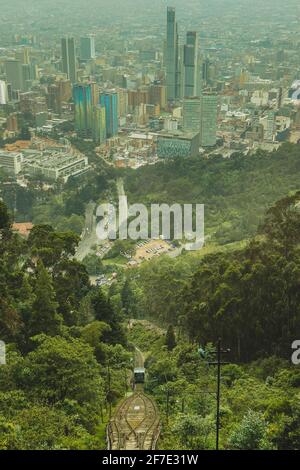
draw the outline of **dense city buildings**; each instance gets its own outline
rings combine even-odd
[[[300,137],[299,111],[300,95],[300,71],[297,58],[297,33],[288,39],[284,35],[274,36],[271,30],[241,31],[223,9],[222,25],[212,17],[207,21],[204,13],[211,8],[207,5],[200,13],[192,5],[190,11],[179,7],[159,7],[159,17],[151,16],[152,22],[136,28],[119,24],[97,26],[91,21],[77,29],[57,27],[57,34],[16,34],[10,39],[1,38],[4,46],[0,52],[0,121],[3,139],[19,138],[21,134],[50,136],[66,128],[71,137],[75,131],[77,138],[94,142],[103,158],[111,157],[113,162],[137,166],[146,163],[145,155],[154,160],[163,153],[157,151],[158,137],[165,133],[177,140],[176,134],[198,134],[198,156],[219,153],[227,157],[239,149],[246,153],[254,151],[258,148],[273,149],[287,141],[296,142]],[[143,146],[138,163],[136,145],[132,146],[132,134],[153,136],[151,147]],[[261,34],[269,37],[268,42],[261,38]]]

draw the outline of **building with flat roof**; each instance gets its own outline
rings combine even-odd
[[[2,167],[8,173],[16,175],[21,172],[22,168],[22,164],[23,158],[22,153],[18,152],[17,152],[0,151],[0,167]]]
[[[40,175],[47,179],[54,180],[63,179],[65,183],[70,176],[78,176],[84,173],[90,169],[88,162],[88,158],[81,154],[73,152],[71,149],[65,148],[52,150],[50,149],[44,151],[29,149],[24,151],[24,159],[23,170],[30,175]]]
[[[160,158],[189,157],[196,157],[199,153],[199,133],[181,133],[170,133],[158,134],[157,141],[157,156]]]

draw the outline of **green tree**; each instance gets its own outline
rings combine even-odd
[[[83,405],[88,404],[97,409],[101,400],[101,395],[103,388],[103,383],[100,374],[100,369],[94,356],[92,348],[86,343],[77,339],[66,339],[58,336],[54,337],[49,337],[42,335],[36,338],[39,344],[36,349],[28,354],[24,360],[23,367],[16,368],[16,374],[17,382],[30,396],[42,401],[52,404],[60,402],[62,403],[66,400],[75,400],[78,404]]]
[[[171,325],[169,325],[166,335],[166,339],[165,341],[168,351],[172,351],[175,348],[176,344],[176,340],[175,336],[174,327]]]
[[[89,275],[94,276],[101,274],[103,270],[103,264],[100,257],[96,255],[90,254],[89,254],[82,261],[86,268]]]
[[[59,332],[62,321],[62,319],[57,312],[58,303],[56,301],[56,297],[51,277],[41,261],[39,261],[37,268],[34,286],[35,299],[32,305],[31,318],[30,316],[29,325],[30,335],[33,336],[42,333],[54,336]]]
[[[231,435],[229,440],[229,444],[231,448],[235,449],[244,450],[262,450],[271,449],[272,445],[268,438],[268,425],[265,420],[261,413],[250,410],[244,417],[241,423],[237,428]]]
[[[135,317],[136,312],[135,305],[135,300],[134,293],[131,287],[130,282],[128,279],[125,282],[121,291],[121,297],[122,307],[124,310],[127,316],[131,315],[129,316]]]
[[[114,344],[118,343],[125,344],[125,334],[121,322],[122,320],[120,316],[112,307],[110,301],[106,298],[101,289],[97,289],[94,294],[92,298],[92,304],[95,314],[95,319],[107,323],[111,328],[111,332],[106,335],[105,341]]]

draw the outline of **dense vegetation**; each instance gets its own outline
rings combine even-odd
[[[127,171],[125,182],[125,189],[131,202],[148,203],[192,203],[205,204],[205,221],[206,233],[219,243],[228,243],[249,238],[255,234],[258,226],[266,210],[278,200],[284,197],[291,191],[299,190],[300,150],[300,145],[285,144],[277,150],[271,153],[260,151],[253,155],[234,154],[230,159],[225,159],[221,156],[207,159],[203,158],[169,160],[153,166],[146,166],[134,171]]]
[[[119,314],[115,312],[106,296],[98,288],[92,288],[85,267],[72,258],[79,238],[71,232],[57,233],[49,226],[35,226],[26,242],[20,239],[10,230],[10,220],[6,207],[0,201],[0,337],[7,345],[7,365],[0,366],[0,449],[72,449],[101,448],[105,446],[104,431],[107,407],[116,402],[125,392],[124,373],[130,366],[130,354],[127,350],[126,339]]]
[[[222,250],[203,256],[195,254],[186,254],[175,260],[167,258],[153,261],[136,270],[131,270],[128,274],[128,281],[124,288],[127,292],[127,310],[133,308],[157,322],[176,325],[191,341],[204,344],[216,341],[220,335],[231,349],[235,360],[246,362],[275,354],[284,357],[290,356],[292,342],[296,339],[300,329],[300,249],[300,213],[299,208],[300,192],[280,201],[267,212],[265,223],[261,226],[259,235],[248,243],[245,247],[234,250]]]
[[[162,431],[158,445],[160,449],[189,449],[206,450],[215,448],[216,410],[216,368],[207,364],[216,357],[212,352],[215,348],[209,343],[206,347],[207,358],[200,358],[197,345],[192,344],[185,338],[177,334],[176,343],[170,342],[170,334],[162,335],[152,327],[143,322],[135,325],[130,334],[130,338],[146,352],[147,381],[146,386],[147,392],[152,394],[159,406],[162,420]],[[286,361],[274,356],[245,365],[232,363],[222,367],[220,444],[222,449],[300,449],[300,390],[300,371]],[[230,356],[225,360],[233,360]]]
[[[89,200],[115,197],[115,186],[109,185],[116,175],[113,170],[96,165],[94,172],[79,182],[71,180],[63,190],[58,185],[46,192],[39,191],[36,181],[15,199],[15,185],[2,185],[3,194],[11,210],[15,204],[25,204],[24,211],[17,205],[17,214],[31,216],[36,224],[27,240],[20,239],[11,231],[11,219],[6,206],[0,201],[0,338],[7,344],[7,365],[0,368],[0,449],[88,449],[105,447],[104,432],[110,407],[120,400],[128,386],[130,372],[131,342],[140,347],[147,355],[147,391],[154,396],[161,410],[163,429],[159,448],[209,449],[214,447],[215,429],[215,369],[208,366],[217,338],[221,335],[224,347],[231,349],[230,363],[222,372],[221,447],[237,449],[300,449],[300,369],[290,364],[291,344],[300,335],[300,193],[297,179],[300,163],[298,146],[286,145],[271,154],[261,152],[248,157],[236,155],[228,161],[221,158],[174,161],[125,172],[125,182],[131,202],[206,202],[206,223],[214,242],[199,252],[182,254],[179,258],[162,257],[132,269],[118,271],[118,281],[102,290],[91,286],[89,276],[99,274],[111,257],[130,250],[132,244],[116,243],[101,263],[94,255],[86,257],[83,265],[74,259],[80,231],[69,222],[75,216],[82,219]],[[123,326],[124,319],[147,318],[161,327],[145,328],[145,324],[139,323],[129,332],[129,340]],[[198,351],[199,345],[205,350],[205,359],[201,358]],[[47,222],[54,221],[54,230]]]

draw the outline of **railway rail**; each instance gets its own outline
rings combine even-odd
[[[133,395],[123,401],[117,409],[115,415],[111,420],[108,426],[108,450],[154,450],[159,434],[160,423],[158,411],[155,402],[148,396],[144,394],[142,385],[138,384]]]

